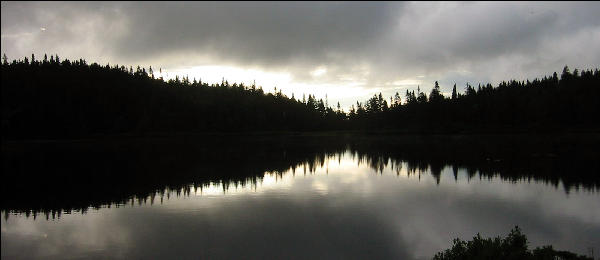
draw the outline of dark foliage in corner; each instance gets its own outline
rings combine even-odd
[[[509,260],[513,259],[525,260],[529,259],[534,260],[547,260],[561,259],[565,260],[570,259],[594,260],[592,258],[575,254],[571,252],[554,250],[551,246],[546,246],[532,250],[528,250],[527,237],[521,231],[517,225],[505,238],[497,237],[484,239],[478,234],[470,241],[464,241],[459,238],[454,239],[453,244],[451,248],[436,254],[433,258],[434,260],[483,259],[491,260],[496,259]]]

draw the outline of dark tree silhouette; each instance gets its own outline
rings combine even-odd
[[[479,84],[476,89],[468,83],[464,94],[457,93],[455,84],[450,99],[444,96],[437,81],[428,96],[418,87],[416,92],[407,90],[403,104],[398,93],[387,101],[381,93],[363,102],[357,102],[347,114],[338,105],[335,109],[328,106],[328,100],[323,101],[310,94],[301,100],[289,98],[276,88],[273,93],[265,93],[259,85],[230,84],[225,78],[220,84],[209,84],[179,76],[165,82],[162,77],[156,79],[152,68],[131,67],[89,64],[84,59],[61,61],[56,54],[39,62],[32,53],[31,59],[9,61],[4,54],[2,64],[2,139],[76,138],[109,135],[132,135],[218,132],[355,130],[452,133],[459,132],[482,132],[597,131],[600,127],[600,120],[594,119],[600,112],[600,74],[598,70],[574,70],[573,74],[566,65],[559,79],[556,72],[550,77],[528,81],[502,81],[496,88],[489,84]]]
[[[206,83],[191,81],[186,77],[169,80],[155,79],[152,69],[126,67],[117,65],[102,66],[96,63],[89,64],[83,59],[74,61],[54,59],[47,60],[47,54],[42,63],[37,62],[32,54],[32,63],[25,61],[2,62],[2,137],[7,139],[76,138],[104,135],[129,134],[215,132],[280,131],[303,131],[341,129],[346,122],[346,114],[340,109],[336,110],[326,106],[324,102],[310,95],[307,103],[288,98],[280,90],[273,93],[264,93],[261,87],[232,84],[225,80],[221,83],[210,85]]]
[[[371,113],[359,118],[362,122],[358,124],[351,121],[350,125],[359,129],[372,130],[390,129],[408,132],[433,132],[444,133],[467,132],[541,132],[590,131],[599,131],[600,121],[593,118],[600,113],[600,73],[598,69],[577,71],[572,74],[566,65],[559,80],[556,71],[552,76],[525,82],[513,80],[500,82],[496,88],[489,84],[479,84],[477,88],[467,84],[464,94],[457,93],[455,84],[450,98],[442,96],[436,81],[428,98],[418,87],[416,92],[407,90],[404,104],[392,106],[389,110]]]
[[[457,98],[456,84],[455,83],[453,87],[451,99],[453,99],[453,100]]]

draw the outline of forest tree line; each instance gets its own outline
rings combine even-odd
[[[580,71],[576,68],[572,73],[566,65],[559,77],[555,71],[552,76],[530,81],[503,81],[495,87],[489,84],[474,86],[467,84],[464,93],[460,93],[455,83],[450,97],[443,96],[437,80],[428,96],[418,88],[417,92],[406,90],[403,103],[399,92],[390,98],[390,106],[380,93],[364,103],[358,103],[350,109],[349,118],[351,127],[357,129],[402,129],[415,132],[438,132],[442,133],[470,131],[493,132],[587,130],[597,130],[600,125],[600,74],[598,69]]]
[[[346,114],[325,106],[325,102],[310,95],[303,101],[288,97],[280,92],[266,94],[260,86],[224,82],[213,84],[178,77],[167,81],[155,77],[152,69],[136,68],[114,65],[89,64],[83,59],[73,61],[63,60],[54,55],[38,60],[32,55],[31,59],[15,60],[9,64],[5,56],[2,65],[2,123],[3,137],[16,138],[57,138],[80,137],[107,134],[135,133],[147,133],[279,131],[299,131],[333,129],[336,123],[344,120]]]
[[[596,118],[600,109],[600,73],[598,69],[571,72],[566,65],[559,78],[557,73],[540,79],[502,82],[494,88],[491,84],[466,87],[464,93],[460,93],[455,84],[450,98],[443,95],[436,81],[429,95],[420,90],[396,94],[388,99],[379,94],[364,102],[358,102],[346,113],[338,105],[333,109],[327,102],[310,95],[299,98],[286,96],[281,90],[267,93],[260,87],[223,81],[217,84],[210,84],[185,77],[166,80],[155,76],[153,69],[137,68],[114,65],[89,64],[84,60],[61,60],[58,55],[45,56],[39,60],[32,54],[31,58],[9,61],[4,54],[2,64],[2,139],[77,138],[103,135],[169,133],[278,131],[365,130],[386,130],[420,132],[500,131],[598,129],[600,123]]]

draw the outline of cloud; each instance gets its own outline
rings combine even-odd
[[[402,2],[115,2],[80,2],[76,3],[36,2],[2,2],[2,51],[12,58],[45,53],[57,53],[63,57],[84,58],[93,61],[160,67],[174,70],[194,66],[226,66],[290,74],[295,83],[304,84],[338,85],[345,89],[347,81],[359,82],[364,89],[381,90],[388,95],[395,91],[396,85],[385,83],[420,79],[426,91],[438,79],[444,92],[449,92],[455,82],[462,88],[467,81],[471,83],[540,77],[562,69],[564,65],[581,68],[595,68],[600,64],[600,2],[491,3],[481,2],[456,3],[450,2]]]

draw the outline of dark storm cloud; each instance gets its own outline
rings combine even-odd
[[[556,63],[562,57],[572,65],[597,64],[600,60],[598,55],[588,57],[586,61],[577,61],[571,54],[585,52],[599,54],[599,47],[592,47],[591,42],[600,43],[598,36],[600,21],[596,14],[600,11],[600,5],[584,3],[494,3],[414,3],[404,9],[398,26],[390,38],[381,44],[389,51],[385,55],[395,57],[382,65],[389,68],[394,65],[408,70],[405,76],[419,72],[442,77],[450,71],[463,70],[478,72],[476,75],[480,80],[501,77],[505,78],[519,76],[514,74],[494,75],[506,68],[517,68],[528,61],[543,58],[547,62],[535,65],[545,73],[557,66],[564,66],[564,62]],[[596,34],[592,42],[579,41],[578,34],[589,29]],[[557,48],[556,44],[565,39],[573,39],[571,49],[567,51]],[[534,76],[538,73],[533,67],[526,69],[528,76]]]
[[[345,54],[350,51],[368,48],[370,42],[377,40],[390,26],[390,19],[396,14],[394,6],[378,3],[310,3],[266,2],[254,3],[250,2],[202,3],[133,3],[128,5],[131,33],[120,39],[117,45],[119,54],[136,58],[147,54],[177,51],[210,51],[225,59],[232,59],[238,62],[256,63],[268,65],[284,66],[291,62],[307,60],[314,63],[317,57],[326,60],[329,53]]]
[[[600,2],[475,3],[324,2],[112,2],[106,3],[2,2],[2,50],[12,58],[21,57],[32,53],[54,53],[104,62],[161,66],[167,68],[205,64],[222,64],[290,72],[296,82],[342,84],[344,78],[350,78],[379,89],[394,88],[389,82],[405,79],[420,79],[426,85],[431,85],[434,80],[440,80],[443,90],[448,91],[451,83],[480,82],[539,77],[561,69],[566,64],[572,67],[587,68],[597,67],[600,61]],[[327,67],[327,73],[317,79],[309,73],[319,66]]]
[[[2,52],[7,54],[11,58],[19,58],[25,56],[30,56],[32,52],[38,55],[45,53],[54,54],[54,53],[72,58],[85,58],[89,60],[110,61],[116,47],[113,42],[125,32],[126,18],[121,10],[116,5],[91,2],[87,3],[33,2],[2,2]]]

